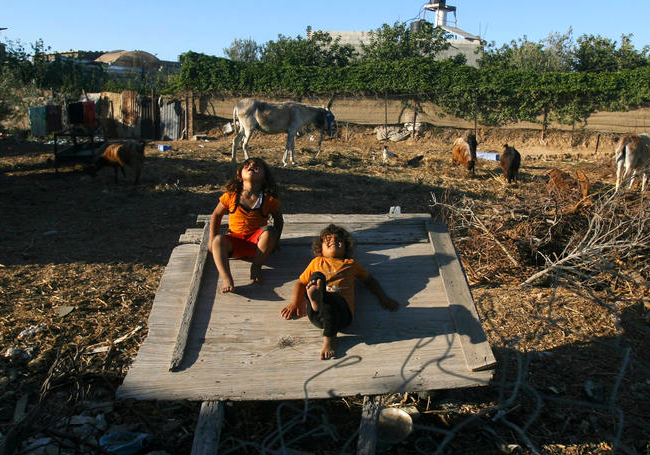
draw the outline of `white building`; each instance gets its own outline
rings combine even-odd
[[[480,37],[469,33],[457,27],[456,14],[456,6],[451,6],[446,4],[446,0],[432,0],[424,6],[424,11],[432,12],[435,16],[432,24],[437,27],[441,28],[453,36],[447,41],[450,43],[450,48],[440,53],[436,58],[440,60],[452,57],[458,54],[463,54],[466,58],[467,64],[475,67],[479,66],[477,62],[480,57],[481,41]],[[357,52],[361,53],[361,43],[365,44],[369,42],[370,32],[366,31],[324,31],[331,35],[333,39],[340,38],[340,45],[348,44],[353,46]],[[411,23],[411,29],[421,26],[425,18]],[[454,17],[453,23],[449,19],[449,13],[453,13]]]

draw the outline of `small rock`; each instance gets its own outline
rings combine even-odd
[[[75,415],[71,417],[70,422],[71,425],[77,425],[94,424],[96,418],[92,417],[83,415]]]
[[[23,339],[38,333],[46,328],[48,326],[44,323],[42,323],[37,325],[33,325],[22,331],[18,334],[18,339]]]
[[[55,311],[56,313],[59,317],[63,317],[67,315],[75,309],[75,307],[73,306],[59,306],[61,307],[57,307]]]

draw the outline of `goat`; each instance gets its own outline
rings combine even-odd
[[[549,179],[547,183],[547,191],[560,195],[565,198],[573,194],[579,194],[583,199],[588,197],[590,191],[588,178],[584,172],[579,169],[575,171],[576,179],[566,172],[556,169],[551,169],[548,173]]]
[[[248,143],[253,132],[257,128],[266,133],[270,134],[287,133],[287,139],[283,159],[284,166],[288,164],[287,157],[292,164],[296,164],[294,157],[295,138],[298,130],[306,125],[313,124],[320,130],[320,137],[318,145],[319,154],[324,131],[331,137],[334,131],[334,116],[329,109],[331,105],[332,99],[326,108],[315,107],[293,102],[278,103],[264,102],[249,98],[245,98],[237,102],[233,111],[233,121],[236,133],[232,145],[232,162],[236,164],[236,152],[239,141],[244,137],[243,146],[244,158],[249,159]],[[237,131],[237,120],[239,124],[239,131]]]
[[[646,134],[634,135],[636,134],[627,134],[620,139],[615,150],[616,174],[616,191],[618,191],[623,180],[632,172],[629,189],[632,189],[633,184],[638,172],[642,172],[642,177],[641,192],[643,192],[646,184],[648,168],[650,164],[650,137]]]
[[[133,169],[135,174],[134,185],[138,184],[142,171],[144,160],[144,141],[126,140],[107,145],[102,153],[95,161],[95,162],[87,167],[86,171],[94,177],[100,169],[107,166],[113,167],[115,175],[115,183],[118,183],[118,168],[126,179],[124,167],[127,166]]]
[[[452,164],[461,165],[473,174],[477,158],[476,155],[477,142],[476,137],[473,133],[467,131],[463,136],[456,139],[453,145],[452,152]]]
[[[516,184],[518,181],[518,173],[520,165],[521,159],[521,155],[514,147],[504,144],[504,150],[499,160],[500,166],[504,172],[504,176],[509,185],[513,180]]]

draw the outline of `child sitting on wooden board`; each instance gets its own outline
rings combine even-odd
[[[249,158],[238,167],[235,175],[226,185],[226,192],[220,197],[219,202],[211,215],[210,224],[209,251],[211,251],[220,276],[222,293],[234,292],[234,283],[229,264],[229,258],[253,258],[250,270],[250,280],[255,283],[261,283],[261,267],[273,250],[278,248],[283,226],[283,219],[277,194],[278,188],[267,164],[260,158]],[[219,234],[222,217],[229,213],[228,233],[224,235]],[[270,215],[273,219],[273,227],[267,224]]]
[[[354,245],[351,235],[343,228],[330,223],[312,243],[312,251],[315,257],[301,275],[294,288],[291,303],[281,310],[281,315],[285,319],[301,315],[301,306],[306,296],[308,301],[307,314],[313,325],[323,329],[323,343],[320,353],[320,359],[328,359],[334,357],[337,332],[345,328],[352,322],[354,311],[354,292],[355,278],[359,278],[378,299],[381,306],[391,311],[396,311],[400,305],[385,293],[377,280],[368,273],[359,262],[352,258]]]

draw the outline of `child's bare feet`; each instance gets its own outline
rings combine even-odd
[[[235,291],[234,290],[234,284],[231,278],[227,278],[229,279],[222,279],[221,282],[221,293],[226,293]]]
[[[320,353],[320,360],[326,360],[331,358],[335,355],[335,351],[336,337],[323,337],[323,344]]]
[[[321,279],[317,279],[308,282],[306,286],[306,292],[310,302],[311,306],[314,311],[318,311],[319,307],[322,303],[323,296],[320,289],[322,280]]]
[[[253,283],[261,283],[262,281],[262,274],[261,267],[254,264],[252,264],[250,270],[250,278]]]

